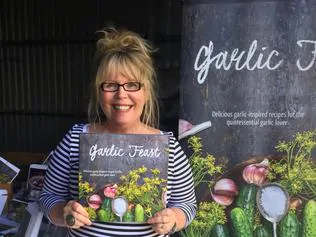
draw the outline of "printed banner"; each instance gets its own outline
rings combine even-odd
[[[315,209],[316,185],[315,149],[316,141],[316,26],[316,1],[185,1],[183,12],[182,62],[181,67],[179,136],[180,141],[190,157],[198,199],[201,204],[198,208],[212,212],[222,210],[216,219],[205,228],[210,231],[218,223],[228,225],[228,231],[239,232],[238,222],[245,218],[249,224],[246,236],[251,236],[262,227],[267,220],[275,224],[295,213],[293,219],[301,221],[306,217],[306,206],[311,205]],[[196,236],[200,236],[197,222],[206,223],[198,215],[191,225]],[[204,164],[205,169],[197,166],[196,160],[203,157],[210,162]],[[267,227],[271,234],[273,229],[272,225]],[[201,173],[206,175],[201,179]],[[291,208],[296,211],[290,213]],[[204,201],[211,202],[206,205]]]

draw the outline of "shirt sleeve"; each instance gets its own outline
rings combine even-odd
[[[71,149],[71,144],[72,128],[63,138],[52,153],[52,155],[49,161],[47,170],[44,181],[43,190],[40,196],[39,202],[42,210],[45,215],[50,219],[49,215],[52,208],[58,203],[70,200],[69,188],[70,172],[71,167],[70,163]]]
[[[170,138],[170,152],[168,174],[169,172],[169,177],[170,197],[168,201],[168,207],[176,207],[181,209],[185,213],[186,217],[186,227],[191,223],[196,214],[197,207],[196,200],[195,191],[193,182],[193,178],[190,165],[188,160],[179,143],[172,135]]]

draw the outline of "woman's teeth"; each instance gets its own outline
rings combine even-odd
[[[116,106],[118,105],[114,106],[113,105],[114,109],[119,110],[127,110],[132,106]]]

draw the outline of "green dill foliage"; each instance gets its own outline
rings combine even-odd
[[[193,153],[192,154],[189,158],[190,164],[191,166],[194,183],[194,187],[198,187],[201,183],[205,182],[209,184],[209,186],[212,186],[214,182],[215,178],[222,174],[223,172],[224,165],[220,164],[216,165],[215,162],[216,161],[215,157],[209,154],[203,155],[202,152],[203,146],[201,141],[201,137],[197,136],[193,136],[188,139],[188,144],[189,148],[191,148]],[[213,180],[206,180],[207,175],[208,176],[212,176]]]
[[[94,208],[88,207],[84,207],[84,208],[87,212],[89,215],[89,219],[92,221],[96,221],[97,217],[96,210],[92,209]]]
[[[82,174],[83,173],[79,172],[78,184],[79,198],[80,199],[85,199],[87,196],[95,191],[95,185],[91,185],[89,182],[85,181],[82,180]]]
[[[223,206],[215,202],[211,201],[207,201],[203,202],[199,202],[198,209],[197,214],[195,218],[192,222],[185,230],[180,233],[184,237],[206,237],[210,236],[210,233],[213,227],[217,224],[224,224],[228,221],[227,220],[225,212],[225,206]]]
[[[316,145],[316,130],[312,131],[308,131],[296,134],[292,141],[280,141],[276,147],[277,151],[284,153],[284,156],[279,160],[275,160],[271,161],[270,166],[270,170],[268,177],[270,181],[275,181],[279,183],[286,188],[290,195],[297,195],[307,199],[311,199],[316,197],[316,169],[315,162],[312,158],[312,152]]]
[[[193,136],[188,139],[188,146],[192,149],[192,153],[189,158],[190,166],[191,166],[194,183],[194,187],[196,188],[203,183],[207,183],[209,187],[213,186],[217,178],[223,173],[223,169],[225,168],[225,164],[216,164],[216,158],[209,154],[203,155],[202,151],[203,147],[200,136]],[[194,219],[190,225],[179,233],[183,237],[209,237],[212,229],[216,224],[225,224],[227,221],[225,211],[225,207],[213,201],[201,201],[198,205],[197,213]]]
[[[118,195],[124,195],[130,203],[137,203],[141,204],[144,209],[146,216],[150,217],[154,215],[158,211],[164,208],[163,204],[161,200],[162,192],[166,191],[167,180],[159,177],[160,173],[159,169],[152,169],[148,170],[146,166],[143,166],[131,171],[126,175],[121,177],[121,183],[118,188]]]

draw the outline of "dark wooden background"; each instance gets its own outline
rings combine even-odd
[[[80,0],[0,0],[0,152],[24,152],[47,153],[54,148],[64,134],[74,123],[86,121],[86,115],[90,84],[93,79],[92,70],[92,62],[96,39],[95,31],[108,24],[125,27],[139,33],[144,37],[152,41],[159,50],[155,56],[155,61],[158,73],[159,86],[159,99],[161,112],[160,121],[160,127],[164,130],[170,130],[177,134],[178,94],[180,63],[182,8],[182,0],[164,0],[114,1],[92,0],[88,1]]]

